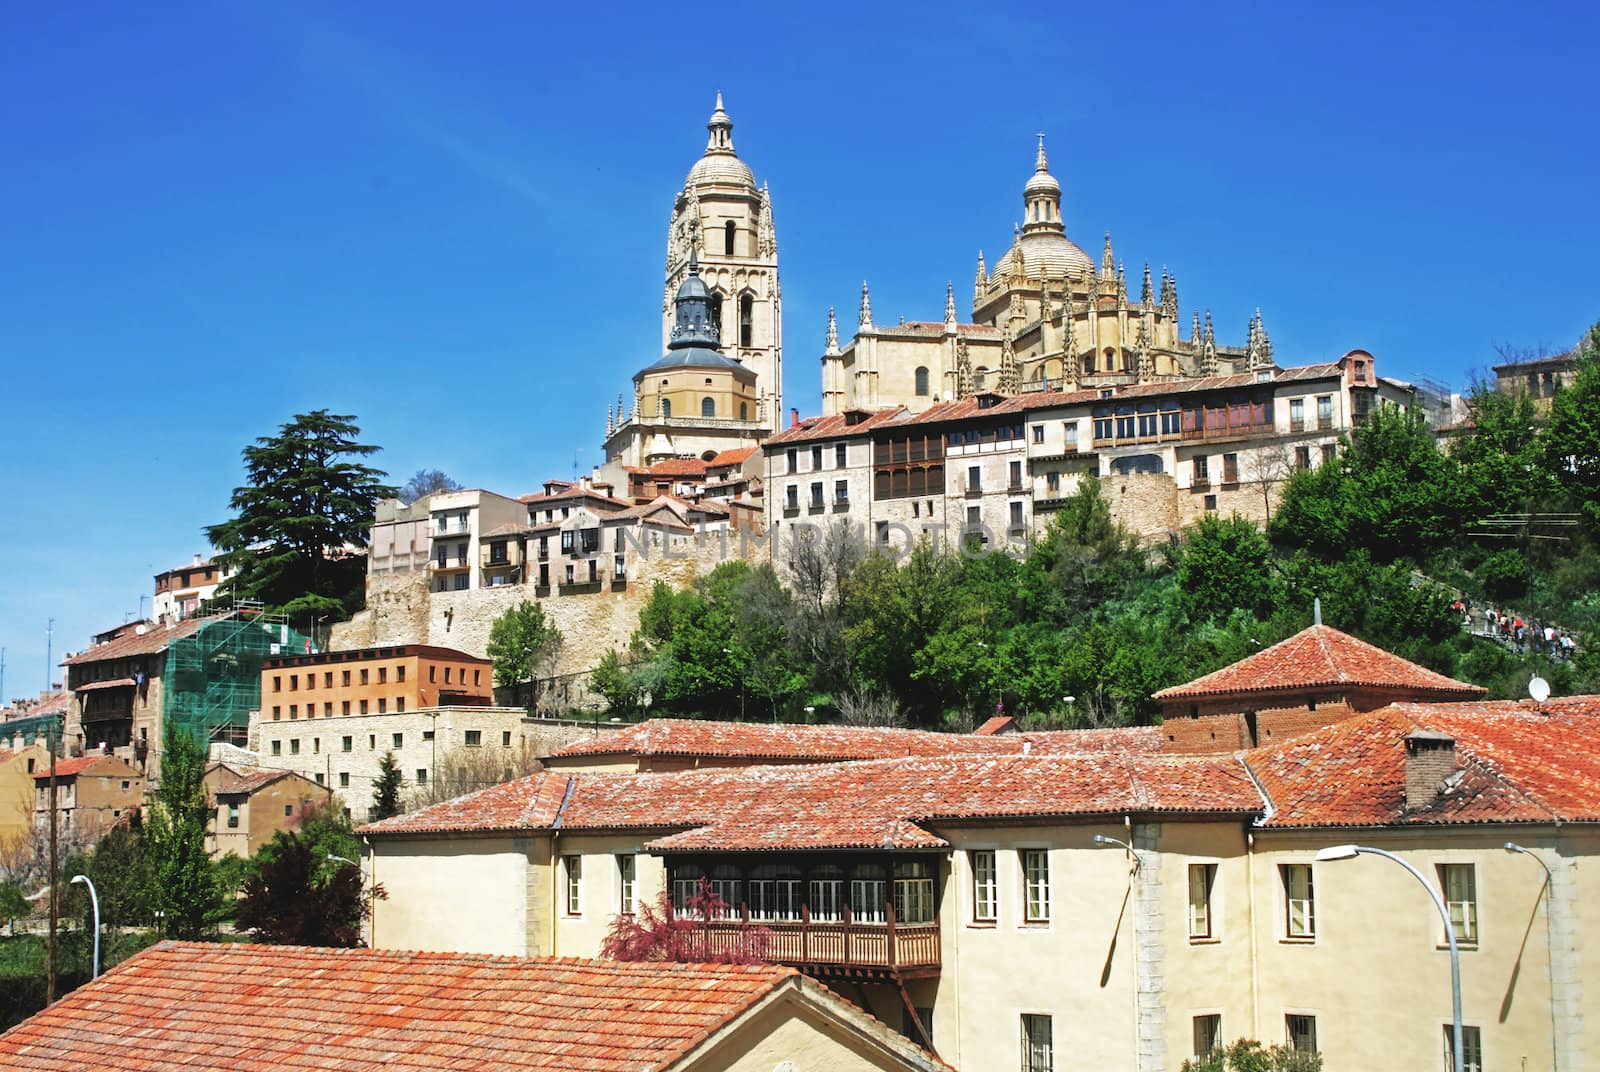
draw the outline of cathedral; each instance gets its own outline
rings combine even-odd
[[[732,139],[733,124],[718,93],[706,147],[674,199],[668,231],[663,302],[663,357],[634,375],[631,408],[619,397],[616,409],[608,414],[604,474],[620,487],[624,471],[676,457],[712,458],[722,451],[755,446],[771,432],[782,406],[781,292],[771,198],[765,183],[758,187],[751,169],[737,156]]]
[[[873,320],[868,287],[863,283],[856,336],[841,348],[835,313],[830,310],[822,363],[823,414],[832,415],[854,408],[873,409],[901,405],[913,412],[984,390],[1011,396],[1029,391],[1096,389],[1273,368],[1271,342],[1257,311],[1244,348],[1218,347],[1210,319],[1195,311],[1188,339],[1180,335],[1177,280],[1163,268],[1158,291],[1146,263],[1137,302],[1131,299],[1124,266],[1115,257],[1109,231],[1098,263],[1068,237],[1061,209],[1062,187],[1049,170],[1042,134],[1033,173],[1023,188],[1024,222],[1016,231],[1013,243],[989,271],[982,253],[978,255],[971,323],[959,321],[953,285],[947,287],[943,320],[878,325]]]

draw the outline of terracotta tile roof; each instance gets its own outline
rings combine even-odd
[[[946,840],[930,827],[940,822],[1014,817],[1186,813],[1253,815],[1261,811],[1261,798],[1242,765],[1232,757],[1150,757],[1122,753],[1013,754],[714,769],[669,773],[575,773],[564,779],[558,817],[512,826],[519,814],[545,819],[558,775],[550,772],[362,828],[363,835],[436,832],[442,829],[511,831],[559,828],[564,831],[634,829],[666,832],[646,846],[654,850],[716,849],[726,851],[878,848],[915,849],[943,847]]]
[[[133,687],[137,684],[136,679],[129,677],[94,681],[82,684],[75,687],[74,691],[94,691],[114,688]]]
[[[708,462],[698,458],[665,458],[644,469],[645,474],[659,476],[704,476]]]
[[[517,501],[530,506],[540,507],[579,500],[589,500],[619,506],[631,505],[626,500],[618,499],[600,492],[577,485],[572,485],[552,493],[542,493],[520,496]]]
[[[1273,805],[1267,827],[1363,826],[1503,822],[1600,822],[1600,753],[1593,745],[1600,728],[1600,695],[1549,701],[1542,706],[1529,702],[1399,703],[1243,757]],[[1454,737],[1459,771],[1432,805],[1408,813],[1405,807],[1405,736],[1420,729]]]
[[[917,414],[907,414],[892,422],[895,426],[931,424],[1017,415],[1035,409],[1057,407],[1071,401],[1087,401],[1098,397],[1097,393],[1089,392],[1062,393],[1050,392],[1036,392],[1012,396],[995,396],[990,392],[981,392],[972,396],[933,405]],[[987,405],[981,405],[979,400],[987,395],[995,399]]]
[[[769,453],[774,446],[780,447],[819,439],[840,438],[863,435],[872,429],[886,423],[905,412],[901,406],[872,412],[854,424],[848,424],[848,415],[844,414],[806,418],[797,425],[784,428],[764,441],[763,446]]]
[[[593,756],[633,755],[643,757],[714,757],[825,762],[923,756],[932,757],[963,753],[996,754],[1022,751],[1026,748],[1056,751],[1159,751],[1162,738],[1158,727],[1133,727],[1114,729],[978,736],[896,728],[853,727],[838,725],[783,725],[680,719],[653,719],[569,745],[547,758],[557,761]]]
[[[104,755],[96,754],[79,757],[58,758],[55,765],[55,774],[58,779],[75,776],[84,771],[109,758]],[[36,781],[48,781],[50,777],[50,769],[48,761],[33,773]]]
[[[1203,697],[1363,686],[1403,691],[1420,699],[1465,700],[1484,695],[1484,688],[1450,679],[1328,626],[1316,624],[1291,637],[1226,667],[1185,684],[1164,689],[1154,694],[1155,700],[1172,701]]]
[[[374,950],[163,942],[132,957],[0,1037],[0,1066],[44,1072],[104,1068],[135,1072],[190,1068],[224,1068],[238,1072],[299,1069],[350,1072],[419,1072],[438,1069],[559,1069],[580,1072],[635,1072],[670,1067],[781,986],[817,995],[792,969],[778,967],[639,963]]]
[[[208,767],[205,774],[212,779],[211,786],[212,792],[219,794],[247,794],[254,793],[280,779],[292,776],[294,772],[286,770],[258,769],[239,770],[221,762]]]
[[[63,660],[62,665],[71,666],[164,652],[170,642],[194,635],[206,624],[226,615],[206,617],[186,619],[171,626],[152,625],[142,634],[132,631],[106,643],[94,646]]]
[[[62,714],[69,710],[73,699],[72,692],[63,691],[55,694],[49,698],[24,709],[12,707],[3,710],[4,719],[32,718]]]
[[[1009,730],[1013,727],[1016,720],[1014,716],[995,716],[990,718],[972,732],[978,736],[989,736]]]
[[[751,455],[756,453],[759,448],[755,447],[748,447],[721,451],[707,463],[707,467],[718,467],[743,464]]]

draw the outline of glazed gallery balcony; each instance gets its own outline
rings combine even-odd
[[[674,864],[670,870],[672,897],[677,910],[694,919],[693,903],[702,879],[728,909],[708,919],[701,918],[689,939],[695,957],[741,953],[792,966],[812,976],[886,980],[937,977],[941,964],[941,942],[936,903],[938,866],[936,857],[808,860],[777,863],[699,861]]]

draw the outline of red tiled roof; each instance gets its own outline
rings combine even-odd
[[[755,446],[721,451],[707,463],[707,467],[717,467],[741,464],[758,451]]]
[[[1600,729],[1600,696],[1584,696],[1545,702],[1401,703],[1351,719],[1244,757],[1272,804],[1267,827],[1361,826],[1499,822],[1600,822],[1600,753],[1593,744]],[[1445,734],[1455,739],[1458,771],[1432,805],[1408,813],[1405,807],[1405,737],[1418,729]]]
[[[70,666],[159,653],[165,651],[170,642],[193,635],[205,625],[223,616],[212,616],[186,619],[171,626],[152,625],[142,634],[130,632],[106,643],[94,646],[63,660],[62,665]]]
[[[964,398],[935,404],[917,414],[907,414],[893,422],[896,426],[903,425],[931,424],[1020,414],[1035,409],[1055,407],[1071,401],[1096,399],[1099,394],[1092,392],[1060,393],[1040,392],[998,397],[988,405],[980,405],[979,397],[994,392],[982,392]]]
[[[1158,813],[1256,814],[1262,800],[1243,767],[1233,757],[1166,757],[1105,754],[1013,754],[714,769],[669,773],[576,773],[564,779],[550,772],[362,828],[363,835],[434,833],[442,829],[503,831],[544,829],[581,830],[646,829],[668,832],[647,846],[655,850],[717,849],[727,851],[770,849],[935,848],[947,843],[929,824],[981,818]],[[548,822],[509,825],[518,814],[546,816],[558,780],[563,792],[557,816]]]
[[[920,756],[932,757],[963,753],[996,754],[1036,749],[1040,751],[1094,751],[1121,750],[1152,753],[1159,751],[1162,738],[1158,727],[1133,727],[1113,729],[980,736],[907,729],[821,725],[780,725],[683,719],[654,719],[579,741],[552,754],[551,759],[622,755],[748,758],[826,762]]]
[[[530,506],[544,506],[581,499],[587,499],[620,506],[630,505],[628,502],[579,485],[570,485],[564,489],[549,493],[538,493],[519,497],[517,501]]]
[[[44,1072],[114,1068],[128,1072],[154,1072],[180,1068],[224,1068],[237,1072],[338,1069],[342,1072],[419,1072],[436,1069],[549,1069],[628,1072],[671,1067],[778,988],[790,985],[830,1007],[836,1001],[785,967],[638,963],[377,950],[163,942],[128,959],[0,1037],[0,1066]]]
[[[973,732],[978,736],[990,736],[1010,729],[1014,724],[1016,720],[1014,716],[995,716],[988,719]]]
[[[1484,695],[1484,688],[1451,679],[1328,626],[1315,624],[1288,639],[1196,680],[1156,692],[1153,699],[1168,701],[1246,693],[1287,692],[1357,686],[1400,690],[1426,699],[1465,700]]]
[[[798,425],[786,427],[764,441],[763,447],[783,446],[818,439],[849,437],[864,434],[873,428],[886,423],[904,412],[903,407],[873,411],[855,424],[849,424],[846,414],[813,417],[802,420]]]
[[[661,460],[644,469],[645,474],[658,476],[704,476],[708,462],[698,458],[675,457]]]
[[[57,758],[55,765],[55,775],[58,779],[74,776],[111,757],[96,754],[79,757]],[[47,761],[34,772],[35,781],[48,781],[51,775],[50,767]]]
[[[89,682],[76,686],[74,691],[91,691],[125,687],[133,687],[138,683],[132,678],[125,677]]]

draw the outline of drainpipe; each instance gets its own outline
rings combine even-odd
[[[1138,941],[1139,896],[1136,879],[1140,872],[1138,852],[1134,842],[1131,813],[1124,816],[1125,837],[1135,867],[1129,876],[1130,892],[1133,911],[1130,915],[1130,961],[1132,965],[1133,977],[1131,992],[1133,1005],[1134,1067],[1139,1070],[1142,1066],[1142,1051],[1140,993],[1140,951]]]
[[[1259,976],[1258,931],[1256,915],[1256,892],[1254,866],[1254,832],[1246,830],[1247,892],[1248,890],[1247,907],[1250,938],[1250,951],[1251,1037],[1259,1039],[1261,1035],[1259,1004]]]

